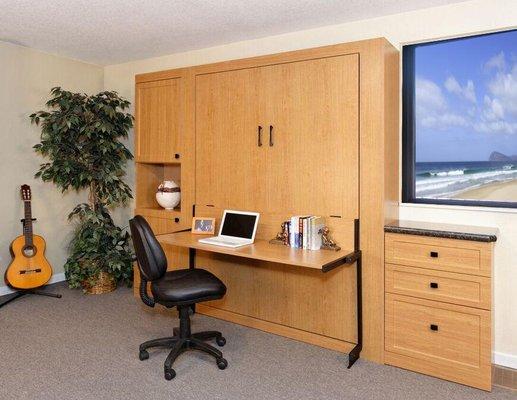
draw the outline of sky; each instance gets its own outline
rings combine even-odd
[[[415,51],[416,91],[416,162],[451,161],[487,161],[492,151],[498,151],[507,155],[517,155],[517,30],[500,33],[437,43],[417,47]]]

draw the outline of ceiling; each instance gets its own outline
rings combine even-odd
[[[0,0],[0,41],[5,41],[100,65],[108,65],[244,40],[324,26],[464,1],[459,0],[236,0],[29,0]]]

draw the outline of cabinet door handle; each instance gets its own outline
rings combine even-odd
[[[180,219],[177,217],[175,218],[174,219],[175,223],[179,223]]]
[[[434,324],[431,324],[430,326],[430,330],[434,331],[438,331],[438,325]]]
[[[258,128],[258,146],[261,147],[262,145],[261,135],[262,133],[262,126],[259,125]]]
[[[433,251],[430,252],[430,257],[434,258],[438,258],[439,254],[437,253],[439,252]]]
[[[435,289],[437,289],[439,287],[438,283],[434,282],[431,282],[430,284],[430,288]]]
[[[273,127],[271,124],[269,127],[269,146],[272,147],[274,145],[273,140]]]

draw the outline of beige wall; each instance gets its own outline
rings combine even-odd
[[[231,44],[105,67],[105,88],[117,90],[132,101],[134,97],[134,74],[246,57],[383,36],[399,47],[403,44],[442,38],[513,28],[517,26],[517,0],[477,0],[447,6],[304,31]],[[451,207],[427,207],[404,205],[401,209],[401,218],[493,226],[500,228],[501,236],[496,248],[495,285],[495,361],[499,364],[517,367],[517,297],[514,292],[517,287],[517,211],[508,211]]]
[[[84,196],[71,193],[63,195],[51,184],[34,179],[34,175],[43,159],[32,151],[32,146],[39,141],[39,129],[31,125],[28,117],[32,112],[42,109],[52,87],[59,86],[70,90],[94,93],[103,89],[103,71],[102,67],[54,56],[12,44],[0,42],[0,196],[0,276],[3,277],[5,270],[11,259],[9,252],[9,245],[14,238],[22,233],[20,220],[23,216],[23,206],[19,193],[19,186],[24,183],[31,185],[33,197],[33,216],[38,219],[34,227],[35,233],[42,235],[47,241],[47,257],[53,267],[55,275],[63,272],[63,265],[66,258],[66,248],[71,230],[66,218],[75,204],[84,200]],[[6,290],[3,279],[0,279],[0,294],[4,294]]]

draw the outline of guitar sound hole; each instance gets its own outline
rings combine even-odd
[[[36,248],[33,246],[25,246],[22,250],[22,252],[24,256],[29,258],[34,256],[36,253]]]

